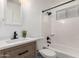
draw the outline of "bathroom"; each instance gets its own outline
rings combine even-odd
[[[0,0],[0,58],[78,58],[79,56],[79,33],[78,35],[79,29],[78,27],[79,23],[79,6],[79,0]],[[24,36],[23,34],[24,32]],[[15,49],[15,53],[14,51]],[[51,55],[50,53],[51,51]]]

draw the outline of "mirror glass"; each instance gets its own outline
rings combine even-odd
[[[21,25],[22,23],[22,17],[21,13],[22,15],[21,10],[21,4],[19,0],[7,0],[6,3],[5,10],[4,19],[5,17],[5,22],[6,24],[17,25]]]

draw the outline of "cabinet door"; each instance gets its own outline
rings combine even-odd
[[[36,50],[36,46],[35,42],[31,43],[25,44],[15,47],[14,47],[7,49],[3,50],[5,51],[5,57],[8,58],[28,58],[35,57],[36,52],[35,54]]]
[[[5,51],[0,50],[0,58],[4,58],[5,57],[4,52]]]

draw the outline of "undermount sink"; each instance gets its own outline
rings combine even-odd
[[[6,43],[13,43],[25,40],[26,39],[14,39],[10,40],[7,40]]]
[[[27,42],[25,41],[29,42],[37,40],[37,38],[32,38],[26,37],[28,38],[22,38],[14,39],[10,39],[6,41],[5,42],[9,44],[14,43],[15,43],[18,42],[16,43],[23,42]]]
[[[12,47],[20,45],[29,43],[34,42],[35,42],[40,39],[42,38],[37,38],[31,37],[21,38],[20,36],[20,38],[12,40],[10,38],[6,38],[5,40],[0,41],[0,50],[6,49]]]

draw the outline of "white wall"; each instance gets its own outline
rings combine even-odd
[[[40,12],[44,9],[46,9],[48,6],[47,7],[48,3],[47,5],[48,1],[46,0],[29,0],[29,4],[24,3],[26,4],[23,6],[23,17],[24,15],[23,19],[25,20],[25,25],[24,29],[25,27],[28,32],[28,36],[37,37],[41,36],[41,22],[42,12]],[[45,7],[46,7],[46,8],[45,8]]]

